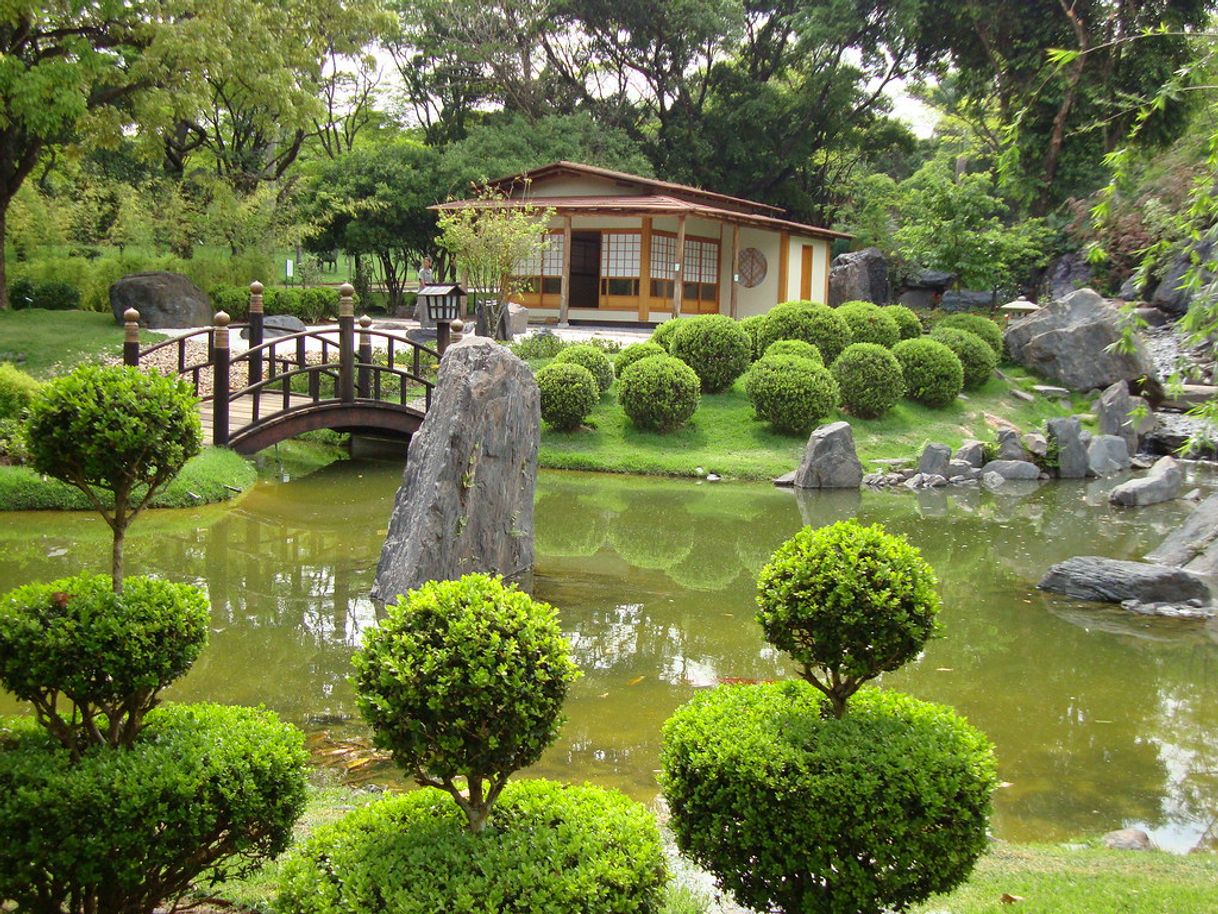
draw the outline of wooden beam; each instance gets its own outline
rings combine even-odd
[[[680,316],[683,298],[683,291],[685,267],[686,216],[683,212],[679,217],[678,224],[678,231],[675,256],[676,260],[676,268],[674,275],[673,310],[672,314],[674,318]]]
[[[731,263],[729,276],[730,288],[730,316],[734,319],[738,319],[738,298],[739,242],[740,228],[738,223],[734,223],[732,229]]]
[[[811,244],[801,244],[801,265],[800,298],[804,300],[811,300],[812,276],[814,265],[814,250]]]
[[[787,301],[788,289],[788,283],[790,244],[790,237],[789,232],[783,230],[780,234],[779,268],[777,304]]]
[[[570,298],[570,286],[572,243],[572,216],[566,215],[563,222],[563,251],[559,319],[559,327],[569,327],[568,317]]]
[[[831,260],[830,256],[832,248],[830,242],[821,241],[820,243],[824,252],[825,259],[824,268],[823,293],[822,303],[828,305],[830,302],[830,266]],[[888,304],[886,301],[878,304]]]
[[[652,217],[643,217],[641,225],[640,248],[640,256],[639,299],[637,316],[640,321],[648,321],[650,308],[651,256]]]

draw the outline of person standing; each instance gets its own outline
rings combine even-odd
[[[432,260],[430,256],[424,256],[422,263],[417,273],[419,290],[432,284],[434,280],[432,265]],[[421,299],[416,302],[415,317],[421,327],[428,328],[436,326],[430,320],[427,314],[427,310]]]

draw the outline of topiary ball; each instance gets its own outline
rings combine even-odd
[[[952,350],[962,363],[965,389],[975,389],[983,386],[990,380],[997,365],[998,358],[982,338],[971,332],[954,328],[937,326],[930,337],[942,343]]]
[[[863,301],[849,301],[836,308],[838,314],[846,321],[850,328],[852,341],[874,343],[890,349],[901,339],[900,329],[895,319],[884,309],[872,303]]]
[[[911,309],[902,305],[885,306],[884,311],[895,320],[899,328],[901,339],[914,339],[923,335],[923,326],[917,314]]]
[[[836,408],[839,397],[838,386],[832,374],[817,362],[792,355],[771,355],[768,350],[766,355],[755,363],[746,377],[746,393],[754,407],[755,414],[770,423],[775,430],[783,434],[805,435]]]
[[[685,363],[673,357],[656,355],[641,359],[626,369],[619,381],[618,399],[630,421],[638,427],[662,431],[671,431],[683,425],[695,413],[700,401],[701,383],[696,373]]]
[[[763,329],[766,321],[766,315],[754,315],[740,320],[740,325],[749,335],[752,345],[752,356],[754,360],[761,357],[764,350],[760,346]]]
[[[962,389],[964,372],[960,360],[949,347],[934,339],[918,338],[902,340],[892,350],[901,367],[906,389],[906,396],[931,408],[942,408],[954,402]]]
[[[559,431],[572,431],[578,429],[595,407],[600,398],[601,392],[592,373],[581,364],[554,362],[540,369],[536,375],[540,398],[541,417],[548,424]]]
[[[818,365],[823,365],[823,360],[819,350],[812,344],[802,340],[786,339],[776,341],[768,346],[764,353],[765,357],[780,355],[792,356],[807,359]]]
[[[674,335],[680,326],[690,318],[678,317],[668,319],[658,325],[652,334],[650,341],[662,347],[668,352]]]
[[[614,361],[615,375],[620,376],[625,369],[635,362],[652,355],[667,355],[667,350],[658,344],[649,341],[640,343],[631,344],[620,351]]]
[[[826,362],[831,364],[845,347],[852,342],[849,325],[835,310],[821,304],[803,301],[780,303],[768,313],[761,337],[762,352],[779,339],[800,339],[815,345]]]
[[[716,314],[693,317],[683,321],[672,337],[669,348],[671,355],[689,365],[699,377],[704,393],[718,393],[728,388],[748,367],[751,361],[752,342],[747,333],[731,317]]]
[[[0,419],[15,418],[21,414],[42,387],[39,381],[7,362],[0,362]]]
[[[1004,344],[1002,330],[991,318],[980,314],[964,313],[957,313],[945,316],[936,324],[936,328],[947,328],[968,331],[980,337],[994,352],[996,359],[1001,360],[1004,352]]]
[[[612,385],[614,378],[613,366],[602,348],[589,344],[579,344],[562,349],[555,357],[552,364],[578,364],[590,371],[597,383],[600,393],[606,392]]]
[[[905,387],[900,365],[890,350],[874,343],[857,343],[847,347],[832,365],[832,372],[839,386],[841,402],[852,415],[868,419],[881,417],[899,401],[904,393]]]

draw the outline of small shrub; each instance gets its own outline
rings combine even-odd
[[[621,343],[617,340],[594,336],[586,341],[586,345],[590,345],[600,350],[610,357],[616,356],[623,348]]]
[[[937,326],[931,336],[951,349],[959,359],[963,367],[964,389],[974,389],[984,386],[992,376],[997,364],[998,358],[982,338],[969,331],[946,327]]]
[[[678,317],[676,318],[670,318],[659,324],[653,332],[650,341],[663,347],[665,351],[669,351],[672,339],[678,328],[690,318]]]
[[[6,465],[18,466],[25,463],[28,459],[28,453],[24,441],[23,424],[21,420],[12,418],[0,418],[0,465]]]
[[[904,393],[904,384],[900,365],[889,349],[874,343],[858,343],[848,346],[832,365],[832,372],[839,386],[841,401],[850,413],[861,418],[877,418],[882,416],[900,400]]]
[[[536,372],[536,378],[540,395],[540,409],[542,419],[557,430],[572,431],[578,428],[595,407],[601,394],[595,379],[590,371],[582,365],[573,363],[552,363]]]
[[[654,816],[618,793],[590,786],[567,786],[537,779],[507,785],[497,807],[495,829],[476,836],[463,829],[463,817],[448,797],[432,789],[389,797],[353,811],[337,823],[320,828],[282,867],[277,909],[284,914],[430,914],[437,911],[524,914],[559,912],[575,914],[655,914],[660,910],[667,870]]]
[[[775,341],[783,339],[800,339],[815,345],[826,362],[831,364],[846,346],[852,342],[849,325],[835,310],[821,304],[801,301],[781,303],[768,313],[761,337],[762,352]]]
[[[525,360],[553,359],[566,345],[558,335],[548,332],[542,331],[530,334],[521,338],[509,346],[515,355]]]
[[[80,308],[81,298],[80,291],[72,284],[61,281],[48,281],[36,285],[34,291],[34,307],[49,310],[74,310]]]
[[[248,308],[250,292],[248,287],[224,285],[213,287],[208,293],[214,312],[225,311],[233,321],[245,321],[248,317]]]
[[[700,401],[701,382],[694,370],[677,358],[656,355],[644,358],[627,368],[619,380],[618,398],[626,414],[633,424],[642,428],[664,431],[670,431],[680,427],[695,413]]]
[[[964,313],[948,314],[937,322],[936,328],[963,330],[974,334],[981,338],[993,352],[997,360],[1001,360],[1004,352],[1004,342],[1001,328],[990,318],[980,314]]]
[[[963,368],[959,359],[947,346],[936,340],[923,338],[901,340],[892,350],[901,367],[905,384],[906,396],[931,408],[944,408],[955,401],[963,387]]]
[[[30,278],[22,277],[9,281],[8,286],[8,293],[11,306],[15,309],[27,309],[35,307],[35,284]]]
[[[653,355],[666,355],[667,351],[661,346],[650,341],[632,344],[624,348],[617,356],[614,362],[615,373],[619,378],[623,371],[635,362]]]
[[[767,420],[779,433],[804,435],[833,411],[837,404],[839,395],[838,386],[832,374],[817,362],[791,355],[771,355],[767,349],[767,355],[755,363],[746,377],[746,392],[758,417]]]
[[[837,308],[837,313],[848,323],[851,333],[852,343],[864,342],[877,344],[890,349],[902,338],[900,328],[894,317],[885,309],[866,301],[850,301],[843,304]]]
[[[787,339],[775,341],[768,346],[763,357],[769,357],[778,355],[793,356],[811,361],[817,365],[823,365],[823,360],[819,351],[813,344],[800,340]]]
[[[901,339],[915,339],[923,335],[923,327],[920,319],[916,313],[908,307],[901,305],[890,305],[884,307],[884,311],[897,323]]]
[[[19,418],[42,386],[38,381],[10,363],[0,361],[0,419]]]
[[[747,332],[740,328],[738,322],[727,316],[715,314],[692,317],[682,323],[670,341],[669,350],[673,357],[679,358],[693,369],[700,379],[703,392],[718,393],[728,388],[750,365],[752,344]]]
[[[614,377],[613,366],[605,352],[598,347],[588,344],[579,344],[564,348],[554,358],[554,364],[571,363],[581,365],[591,372],[598,386],[600,393],[606,392],[612,385]]]
[[[755,360],[761,357],[763,350],[761,346],[761,339],[766,320],[766,314],[749,316],[739,321],[740,326],[749,336],[752,347],[752,359]]]

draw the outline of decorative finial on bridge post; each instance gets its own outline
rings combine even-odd
[[[127,308],[123,314],[124,322],[124,344],[123,348],[124,364],[130,366],[139,366],[139,312],[134,308]]]

